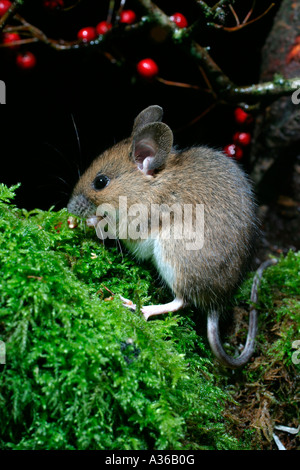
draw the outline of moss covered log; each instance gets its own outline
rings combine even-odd
[[[118,293],[142,303],[157,299],[161,294],[159,284],[153,285],[152,272],[138,265],[116,246],[104,247],[95,236],[94,231],[80,226],[73,230],[68,227],[66,210],[45,212],[38,210],[30,212],[15,207],[12,202],[14,188],[9,189],[0,184],[0,340],[5,344],[6,360],[0,367],[0,449],[130,449],[242,449],[262,446],[252,438],[256,428],[244,426],[242,433],[233,416],[235,403],[230,388],[207,347],[205,336],[197,334],[191,311],[185,311],[184,316],[168,315],[156,321],[145,322],[142,316],[123,307]],[[298,336],[295,301],[293,318],[285,312],[291,323],[287,332],[288,340],[280,338],[286,348],[279,347],[280,361],[292,366],[290,342]],[[266,293],[261,299],[267,309],[272,307],[270,285],[266,281],[263,285]],[[280,277],[280,267],[274,267],[279,284],[283,283],[287,290],[292,283],[288,270],[283,281]],[[300,266],[299,256],[292,255],[293,275]],[[247,281],[240,294],[246,298],[249,294]]]

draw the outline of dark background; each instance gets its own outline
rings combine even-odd
[[[30,70],[22,71],[14,64],[17,51],[0,48],[0,79],[6,82],[7,104],[0,107],[1,176],[0,181],[9,185],[21,182],[21,187],[17,193],[16,203],[19,207],[47,209],[53,205],[58,209],[65,206],[73,186],[78,178],[78,171],[82,172],[95,156],[111,145],[130,134],[134,117],[145,107],[152,104],[158,104],[164,108],[164,119],[174,131],[175,143],[184,147],[194,144],[206,144],[221,148],[230,142],[232,135],[237,129],[233,116],[234,104],[219,105],[203,119],[191,126],[186,125],[204,111],[212,102],[207,95],[196,90],[169,86],[156,82],[148,82],[137,75],[135,65],[141,58],[152,57],[160,68],[159,76],[167,80],[204,85],[198,66],[170,42],[157,44],[150,40],[148,35],[131,38],[125,35],[113,43],[113,52],[125,60],[122,67],[113,64],[95,47],[88,47],[75,51],[55,51],[40,42],[20,47],[21,51],[30,50],[37,56],[37,66]],[[259,81],[260,52],[272,24],[272,20],[280,2],[276,1],[276,6],[266,17],[239,31],[232,33],[208,29],[203,18],[203,27],[198,34],[197,41],[203,46],[209,46],[211,54],[226,74],[238,84],[245,85]],[[42,0],[25,2],[20,14],[52,38],[68,40],[75,40],[77,31],[84,26],[94,26],[107,17],[108,1],[83,0],[77,7],[65,12],[49,12],[43,6]],[[177,11],[184,13],[190,24],[200,15],[194,1],[159,1],[155,3],[169,15]],[[253,1],[244,0],[236,2],[236,10],[243,19]],[[252,17],[260,15],[270,4],[270,0],[261,0]],[[134,9],[139,17],[142,13],[135,2],[128,1],[125,7]],[[228,14],[227,24],[234,25],[233,16]],[[242,164],[247,169],[247,155]]]

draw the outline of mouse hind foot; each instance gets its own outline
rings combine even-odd
[[[142,306],[141,310],[146,321],[147,321],[149,317],[167,313],[175,312],[184,307],[184,303],[183,299],[176,297],[173,301],[165,304]],[[120,297],[123,302],[123,305],[133,310],[136,310],[136,305],[131,301],[121,296]]]

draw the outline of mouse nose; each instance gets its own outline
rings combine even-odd
[[[88,200],[84,194],[80,194],[72,196],[67,206],[67,209],[69,213],[76,215],[80,217],[85,217],[93,215],[96,213],[96,207],[92,202]]]

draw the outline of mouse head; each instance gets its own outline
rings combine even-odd
[[[150,106],[142,111],[135,119],[131,137],[117,144],[96,158],[80,179],[75,187],[68,205],[68,211],[82,217],[88,217],[96,213],[97,207],[101,204],[108,203],[117,207],[120,196],[126,196],[131,204],[141,202],[145,197],[149,200],[151,191],[150,184],[156,173],[162,170],[171,151],[173,142],[173,135],[171,129],[165,124],[161,122],[163,110],[158,106]]]

